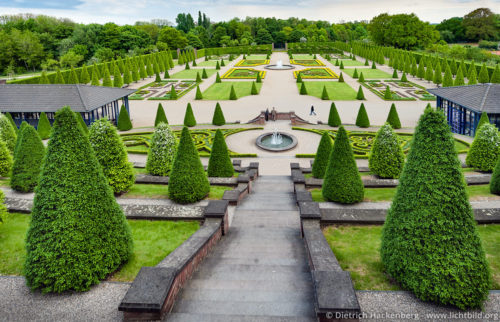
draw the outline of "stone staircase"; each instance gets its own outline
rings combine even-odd
[[[293,193],[293,186],[289,176],[263,176],[254,182],[253,190],[236,209],[229,232],[208,256],[184,288],[171,312],[165,319],[170,321],[315,321],[313,285],[303,242],[300,235],[300,220]]]

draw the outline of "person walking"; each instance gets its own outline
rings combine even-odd
[[[313,114],[316,116],[316,114],[314,110],[314,106],[312,105],[310,109],[310,115],[314,115]]]
[[[265,121],[267,122],[269,119],[269,110],[270,109],[266,108],[265,115]]]
[[[277,117],[277,110],[276,112],[275,107],[273,107],[271,113],[271,117],[273,121],[276,121]]]

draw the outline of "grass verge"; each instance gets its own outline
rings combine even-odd
[[[308,95],[317,97],[322,98],[323,87],[325,86],[329,96],[329,100],[356,100],[357,92],[345,82],[331,81],[304,81],[308,94]],[[296,85],[300,93],[301,84],[299,83]]]
[[[251,95],[252,81],[240,81],[234,82],[228,81],[224,81],[221,83],[215,83],[202,93],[204,100],[229,100],[231,87],[233,85],[238,98]],[[256,83],[257,90],[259,93],[263,83]]]

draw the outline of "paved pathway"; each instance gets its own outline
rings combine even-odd
[[[295,205],[291,180],[289,176],[262,176],[255,182],[253,192],[236,209],[229,232],[206,259],[183,290],[172,311],[167,321],[315,321],[313,290],[306,254],[300,235],[299,213]]]

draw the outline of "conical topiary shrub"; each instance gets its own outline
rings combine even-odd
[[[380,128],[376,135],[369,157],[369,168],[372,173],[382,178],[389,178],[394,179],[399,177],[403,168],[405,157],[397,136],[390,125],[387,123]]]
[[[19,135],[19,141],[14,158],[10,183],[12,189],[21,192],[32,192],[38,183],[38,179],[42,163],[45,153],[45,147],[36,130],[30,125],[25,125]]]
[[[81,113],[75,112],[76,117],[77,115],[77,120],[79,124],[80,129],[82,130],[85,135],[88,135],[89,131],[88,130],[88,126],[82,116]]]
[[[185,70],[190,70],[190,67],[188,62],[186,62],[185,65]]]
[[[477,135],[479,128],[484,124],[490,124],[489,118],[486,112],[483,111],[477,125],[475,130],[475,134]]]
[[[8,150],[7,146],[4,141],[0,139],[0,175],[1,177],[5,177],[9,176],[10,172],[11,171],[13,162],[12,157],[9,150]]]
[[[328,92],[325,85],[323,87],[321,99],[324,100],[330,100]]]
[[[359,78],[358,72],[356,67],[355,69],[352,77],[356,79]]]
[[[184,204],[197,202],[205,197],[210,192],[210,185],[197,151],[188,128],[184,126],[181,136],[170,177],[168,188],[169,188],[169,196],[173,201]]]
[[[372,61],[372,64],[371,69],[376,69],[376,66],[375,61]]]
[[[399,129],[401,128],[401,124],[396,108],[394,102],[391,106],[386,122],[390,124],[393,129]]]
[[[302,83],[302,77],[300,71],[297,75],[296,79],[296,83]]]
[[[159,103],[157,109],[154,126],[157,127],[161,122],[168,124],[168,121],[163,107],[161,103]]]
[[[219,74],[217,71],[216,76],[215,84],[216,83],[221,83],[221,79]]]
[[[55,120],[35,195],[31,220],[26,239],[26,259],[24,267],[27,284],[33,289],[40,289],[44,292],[62,292],[68,290],[85,291],[106,277],[129,259],[132,252],[132,239],[130,229],[123,213],[116,201],[87,138],[78,128],[78,121],[68,106],[56,113]]]
[[[7,147],[12,154],[13,154],[15,145],[16,145],[17,137],[16,131],[9,120],[5,115],[0,115],[0,139],[4,141],[7,146]]]
[[[203,99],[203,96],[201,91],[198,85],[197,87],[195,96],[195,100],[199,100]]]
[[[343,61],[341,61],[340,64],[339,68],[342,69],[344,69]]]
[[[343,77],[343,73],[340,73],[339,80],[337,81],[341,82],[345,82]]]
[[[89,140],[105,176],[114,193],[116,194],[128,191],[130,187],[134,184],[135,178],[132,165],[128,160],[128,156],[123,143],[115,128],[107,118],[102,118],[92,123],[89,132]]]
[[[161,77],[159,73],[155,73],[155,82],[157,83],[161,83]]]
[[[454,140],[443,112],[426,108],[417,125],[405,165],[382,231],[381,257],[387,273],[405,289],[412,291],[419,299],[438,303],[442,305],[453,305],[463,309],[480,307],[487,297],[490,283],[489,269],[477,230],[467,193],[464,178],[454,145]]]
[[[471,167],[487,172],[492,172],[496,164],[500,154],[500,137],[497,128],[491,124],[483,124],[478,130],[473,142],[466,156],[466,164]]]
[[[392,91],[391,91],[389,86],[386,86],[386,89],[384,93],[384,99],[389,100],[393,99],[392,98]]]
[[[341,125],[341,120],[338,112],[334,102],[332,102],[329,113],[328,124],[329,126],[333,127],[337,127]]]
[[[177,140],[167,123],[161,122],[156,126],[151,142],[151,145],[148,151],[146,166],[147,173],[158,176],[168,176],[171,170],[177,149]]]
[[[199,72],[198,71],[196,78],[196,83],[201,83],[202,81],[202,79]]]
[[[258,72],[257,75],[256,79],[256,83],[262,83],[262,81],[261,72]]]
[[[366,109],[364,105],[364,103],[362,103],[358,111],[357,117],[356,120],[356,125],[362,128],[368,128],[370,125],[370,123]]]
[[[170,79],[170,76],[168,70],[165,70],[164,75],[164,79]]]
[[[317,149],[312,167],[312,173],[313,177],[318,178],[323,178],[327,167],[332,148],[332,141],[328,132],[329,131],[325,131],[322,136]]]
[[[18,129],[18,128],[10,113],[8,112],[4,114],[8,119],[12,125],[12,126],[16,133],[17,133]]]
[[[123,131],[127,131],[132,129],[133,128],[131,120],[128,112],[125,106],[126,105],[122,105],[120,111],[117,123],[117,126],[118,130]]]
[[[398,78],[398,75],[396,67],[393,72],[392,78]]]
[[[216,70],[220,70],[220,66],[218,60],[216,63]]]
[[[365,79],[362,71],[359,76],[359,77],[358,81],[361,82],[365,82]]]
[[[300,95],[307,95],[308,93],[306,87],[305,82],[302,82],[301,84],[300,91]]]
[[[196,120],[190,103],[188,103],[187,106],[184,119],[184,125],[188,127],[191,127],[196,126]]]
[[[223,112],[219,103],[217,103],[214,112],[212,122],[213,125],[220,126],[224,125],[226,123],[225,118]]]
[[[171,91],[169,92],[169,96],[170,100],[177,100],[178,96],[177,97],[177,92],[173,84],[171,87]]]
[[[344,126],[340,126],[336,136],[332,150],[329,159],[323,182],[322,193],[323,197],[327,200],[347,204],[356,203],[362,201],[364,197],[364,187],[354,157]]]
[[[18,150],[19,150],[19,148],[21,136],[20,134],[24,128],[25,127],[29,125],[26,121],[23,121],[20,126],[19,129],[15,144],[15,146],[13,152],[13,160],[14,160]]]
[[[365,100],[365,97],[361,86],[359,86],[359,87],[356,98],[358,100]]]
[[[489,83],[490,81],[490,77],[485,63],[484,62],[481,68],[479,73],[478,78],[479,83]]]
[[[208,78],[208,76],[207,72],[205,68],[203,68],[202,73],[202,77],[201,75],[202,79],[204,79]]]
[[[237,96],[233,85],[231,85],[229,99],[232,100],[237,100],[238,98]]]
[[[493,194],[500,195],[500,158],[499,158],[495,166],[490,182],[490,192]],[[3,155],[4,153],[0,154]],[[1,150],[1,146],[0,148]]]
[[[256,84],[255,82],[252,82],[251,93],[251,95],[257,95],[259,93],[257,89]]]
[[[405,72],[403,72],[401,79],[402,82],[408,82],[407,76]]]
[[[51,125],[45,113],[46,112],[42,112],[38,121],[37,130],[38,133],[41,139],[44,140],[49,138],[51,130]]]
[[[226,143],[222,132],[218,129],[216,132],[212,148],[209,159],[207,172],[209,177],[232,177],[234,173],[234,169],[231,161]]]

